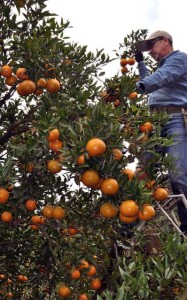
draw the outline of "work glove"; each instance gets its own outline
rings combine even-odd
[[[135,52],[135,58],[138,63],[144,60],[142,52],[137,50],[137,52]]]

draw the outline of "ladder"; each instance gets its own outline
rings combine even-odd
[[[181,231],[179,227],[179,223],[175,215],[174,209],[177,203],[177,202],[182,200],[185,207],[187,210],[187,200],[184,194],[182,193],[180,194],[172,195],[174,194],[169,195],[167,200],[162,203],[157,201],[156,200],[156,205],[159,210],[164,214],[174,227],[178,233],[179,231],[180,235],[182,235],[185,240],[187,240],[187,236]],[[168,209],[169,211],[171,213],[168,213]]]

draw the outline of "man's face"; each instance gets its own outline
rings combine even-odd
[[[162,58],[168,54],[167,52],[166,54],[166,46],[168,43],[169,42],[168,39],[161,37],[160,37],[150,42],[149,49],[148,51],[150,55],[154,60],[159,62]]]

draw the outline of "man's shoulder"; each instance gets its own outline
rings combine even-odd
[[[184,52],[179,50],[174,50],[176,51],[171,52],[169,56],[174,57],[172,56],[181,57],[187,57],[187,53]]]

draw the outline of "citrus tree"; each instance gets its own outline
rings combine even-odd
[[[135,83],[137,79],[136,65],[133,56],[134,46],[138,38],[146,36],[147,30],[139,30],[126,37],[116,53],[116,57],[119,61],[119,69],[113,78],[100,80],[103,75],[103,67],[112,60],[101,49],[94,54],[88,51],[87,47],[70,42],[65,35],[65,29],[69,26],[69,22],[57,21],[54,15],[46,9],[46,0],[9,0],[0,2],[2,29],[0,43],[1,51],[0,55],[1,67],[0,86],[1,90],[0,105],[1,109],[0,122],[0,228],[1,232],[0,251],[0,291],[2,299],[12,298],[17,299],[85,299],[94,298],[105,290],[109,289],[105,296],[110,298],[111,291],[116,292],[116,283],[121,284],[124,274],[119,267],[120,263],[116,241],[124,241],[128,227],[136,229],[142,221],[154,220],[156,215],[155,201],[164,201],[169,193],[161,184],[171,160],[163,157],[159,151],[155,151],[155,145],[161,149],[173,142],[160,136],[161,125],[169,118],[164,113],[149,115],[146,104],[146,98],[135,93]],[[110,272],[115,287],[105,285]],[[138,168],[134,167],[138,160]],[[121,48],[126,50],[121,54]]]

